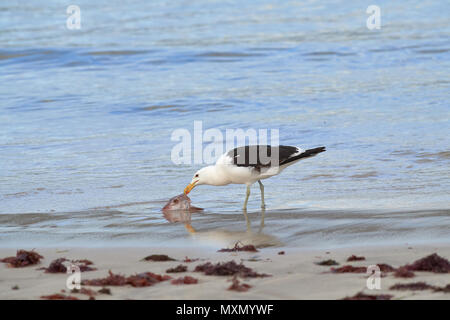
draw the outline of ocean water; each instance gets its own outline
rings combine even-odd
[[[249,239],[268,246],[325,247],[403,243],[450,242],[450,30],[448,1],[376,1],[381,10],[381,29],[369,30],[366,25],[368,1],[194,1],[76,1],[81,10],[81,30],[69,30],[66,25],[68,1],[27,2],[6,0],[0,3],[0,246],[120,246],[207,245]],[[267,207],[262,225],[258,186],[253,187],[247,215],[252,224],[248,227],[241,208],[245,195],[245,185],[199,186],[190,194],[193,204],[206,209],[191,216],[191,224],[197,235],[188,233],[183,223],[170,223],[159,211],[168,199],[181,192],[202,164],[173,164],[170,151],[178,142],[170,140],[175,129],[194,130],[194,121],[202,121],[203,129],[279,129],[280,143],[308,148],[326,146],[328,151],[290,167],[278,176],[264,181]]]

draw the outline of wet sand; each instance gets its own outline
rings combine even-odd
[[[352,273],[338,274],[330,272],[330,266],[319,266],[314,263],[331,258],[339,263],[338,267],[349,264],[356,266],[366,266],[384,263],[397,267],[413,262],[435,252],[446,259],[450,259],[450,246],[444,245],[411,246],[406,244],[403,246],[334,249],[326,250],[302,250],[294,248],[260,248],[258,252],[217,252],[218,248],[46,248],[34,249],[44,257],[38,265],[21,268],[9,268],[5,263],[0,263],[0,299],[40,299],[41,296],[64,292],[80,299],[89,299],[87,295],[72,293],[66,287],[67,274],[50,274],[38,269],[49,265],[52,260],[63,257],[70,259],[90,259],[98,270],[81,273],[81,280],[103,278],[108,275],[108,270],[128,276],[143,272],[151,272],[164,275],[168,274],[174,279],[188,275],[198,279],[198,283],[175,285],[168,281],[161,282],[149,287],[136,288],[129,285],[119,287],[109,286],[112,294],[97,294],[94,299],[291,299],[341,299],[348,296],[353,296],[361,291],[367,294],[392,294],[394,299],[450,299],[450,293],[436,292],[432,290],[414,291],[402,291],[388,290],[393,285],[399,283],[426,282],[431,285],[443,287],[450,283],[449,274],[425,272],[415,272],[415,278],[395,278],[392,272],[381,278],[381,290],[368,290],[366,284],[368,275],[364,273]],[[199,272],[193,272],[195,266],[208,262],[225,262],[232,260],[243,263],[257,272],[270,274],[270,277],[239,279],[241,283],[245,283],[252,286],[247,292],[229,291],[232,276],[209,276]],[[142,258],[152,254],[165,254],[177,260],[164,262],[143,261]],[[180,265],[188,266],[188,271],[183,273],[166,273],[167,269]],[[15,255],[16,249],[1,248],[0,258]],[[367,260],[361,261],[345,262],[350,255],[364,256]],[[186,263],[182,261],[186,256],[197,261]],[[81,286],[97,291],[103,287]]]

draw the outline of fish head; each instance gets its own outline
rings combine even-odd
[[[189,210],[191,206],[191,201],[189,197],[184,193],[181,194],[176,196],[170,199],[167,203],[163,208],[162,210],[165,211],[187,210]]]

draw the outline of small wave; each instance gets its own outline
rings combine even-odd
[[[369,172],[358,174],[356,174],[349,177],[353,178],[360,178],[377,177],[378,175],[379,174],[375,171],[369,171]]]
[[[148,51],[128,50],[108,50],[104,51],[92,51],[84,53],[85,55],[100,56],[111,56],[128,55],[132,55],[143,54],[148,53]]]
[[[417,157],[424,158],[431,158],[446,159],[450,159],[450,151],[440,151],[442,152],[430,153],[422,153],[417,155]]]
[[[172,105],[151,105],[153,106],[144,107],[140,110],[146,111],[150,111],[162,109],[180,109],[178,108],[182,106]]]
[[[133,202],[115,205],[112,205],[97,207],[92,208],[91,210],[108,209],[117,208],[121,208],[126,207],[143,205],[152,204],[160,204],[165,202],[163,201],[145,201],[141,202]]]
[[[416,153],[415,151],[411,150],[397,150],[392,152],[389,154],[398,156],[411,155],[415,155]]]
[[[444,53],[449,51],[449,49],[428,49],[426,50],[419,50],[415,51],[416,53],[427,54],[433,54]]]
[[[355,53],[347,52],[326,51],[325,51],[317,51],[313,52],[305,53],[304,56],[352,56],[356,55]]]
[[[252,53],[229,52],[204,52],[206,53],[202,53],[195,55],[198,57],[219,57],[232,58],[251,57],[264,56],[264,54]]]
[[[320,178],[332,178],[337,176],[333,174],[312,174],[314,175],[310,175],[303,178],[303,180],[308,180]]]

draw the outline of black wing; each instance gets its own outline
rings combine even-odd
[[[317,148],[309,149],[297,155],[289,157],[289,158],[282,162],[280,162],[280,165],[282,165],[298,160],[303,158],[307,158],[312,157],[322,152],[326,151],[325,147],[319,147]]]
[[[284,161],[290,158],[289,157],[298,152],[298,148],[289,146],[282,146],[272,147],[269,145],[253,145],[247,146],[239,147],[229,151],[227,155],[233,159],[233,164],[237,166],[250,167],[264,167],[277,166]]]
[[[309,149],[299,154],[299,148],[292,146],[279,146],[273,147],[269,145],[252,145],[250,146],[245,146],[236,148],[229,151],[227,155],[233,159],[233,164],[237,166],[248,167],[253,167],[258,169],[262,167],[280,166],[300,159],[314,156],[325,151],[325,147],[320,147],[312,149]]]

